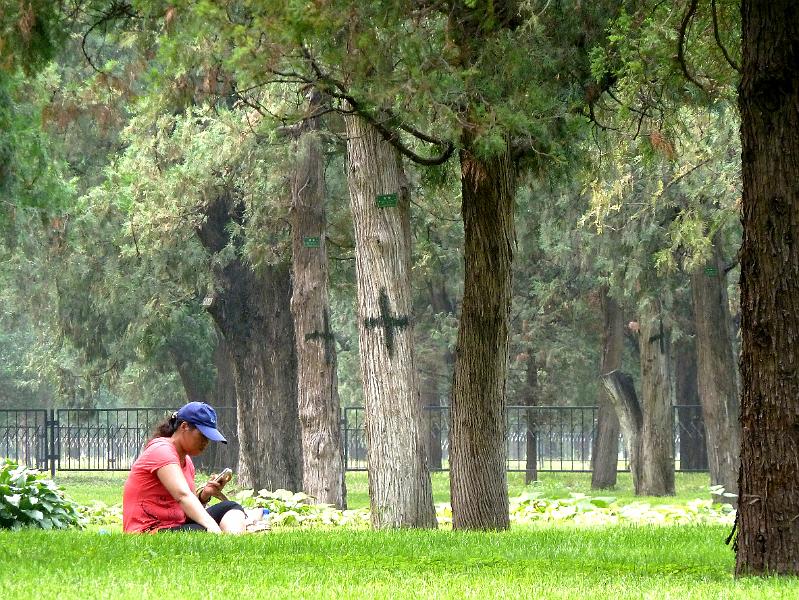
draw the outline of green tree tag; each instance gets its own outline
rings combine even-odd
[[[391,193],[389,194],[384,194],[376,196],[376,206],[380,208],[393,207],[397,206],[397,193]]]
[[[320,248],[320,237],[303,237],[303,246],[307,248]]]

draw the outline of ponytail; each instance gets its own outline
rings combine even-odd
[[[165,437],[171,437],[177,430],[181,422],[184,421],[178,419],[177,412],[173,412],[169,417],[157,425],[152,438]]]

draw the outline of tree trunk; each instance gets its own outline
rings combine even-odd
[[[242,258],[236,258],[215,269],[218,293],[206,302],[207,308],[225,339],[231,360],[235,386],[240,449],[238,479],[244,487],[299,490],[302,484],[299,420],[297,411],[296,360],[293,325],[290,310],[291,284],[289,266],[284,264],[264,266],[256,272]],[[207,221],[197,230],[203,245],[214,254],[220,251],[229,243],[229,226],[232,220],[243,222],[243,205],[236,200],[224,195],[217,198],[207,209]]]
[[[608,395],[607,389],[603,386],[599,390],[596,430],[592,446],[592,476],[591,485],[592,489],[605,489],[615,487],[617,480],[620,423],[612,400]],[[601,302],[604,320],[600,374],[610,373],[621,368],[624,337],[624,320],[622,311],[615,300],[609,294],[606,286],[601,291]]]
[[[442,425],[441,420],[442,414],[440,408],[441,404],[440,399],[441,392],[440,387],[441,383],[439,374],[435,372],[423,371],[421,375],[420,402],[422,409],[422,417],[423,435],[426,442],[426,450],[428,458],[428,463],[430,470],[440,470],[442,466]]]
[[[538,459],[537,452],[537,424],[533,408],[538,405],[538,381],[537,377],[538,367],[535,355],[531,348],[529,352],[526,368],[526,377],[524,390],[521,396],[522,405],[529,407],[525,410],[526,428],[525,442],[526,448],[525,485],[538,480],[537,463]]]
[[[214,364],[216,368],[215,401],[217,405],[223,406],[236,407],[235,382],[233,376],[233,369],[232,358],[226,344],[224,337],[217,333],[216,345],[213,354]],[[235,433],[236,427],[232,428],[228,425],[224,433],[230,432],[232,437]]]
[[[629,374],[616,370],[602,375],[601,379],[617,415],[627,449],[630,470],[636,495],[641,495],[641,431],[643,424],[643,414],[635,390],[632,378]]]
[[[218,415],[223,432],[229,443],[222,448],[217,444],[215,455],[213,460],[209,462],[209,472],[218,472],[226,467],[235,468],[239,463],[240,448],[238,438],[238,426],[236,394],[232,359],[223,336],[217,332],[213,357],[216,370],[216,377],[214,403],[215,408],[225,407],[224,413]]]
[[[319,121],[318,117],[305,119],[297,144],[297,159],[292,186],[292,256],[293,292],[291,300],[297,356],[297,386],[298,408],[302,434],[303,490],[318,502],[346,509],[346,495],[340,421],[341,414],[338,390],[335,340],[330,328],[328,290],[328,262],[326,248],[326,227],[324,165],[321,142],[318,136]],[[321,105],[321,95],[313,89],[310,93],[309,113],[318,111]]]
[[[652,301],[655,309],[641,318],[640,329],[642,408],[643,422],[641,433],[641,477],[640,494],[654,496],[671,495],[675,493],[673,424],[673,399],[671,377],[670,344],[670,331],[663,321],[658,302]]]
[[[738,420],[740,414],[735,359],[733,355],[732,328],[726,285],[726,277],[718,238],[714,242],[712,259],[705,268],[692,274],[691,282],[696,328],[696,352],[698,367],[698,388],[704,419],[711,484],[723,486],[726,492],[737,494],[737,483],[740,460],[740,432]],[[717,499],[729,502],[730,498],[717,497]]]
[[[399,155],[366,121],[355,115],[347,115],[346,120],[348,163],[348,180],[355,235],[360,365],[364,388],[368,470],[372,526],[376,528],[397,527],[436,527],[430,476],[427,466],[417,374],[415,365],[411,317],[409,196]]]
[[[469,136],[464,134],[463,148],[460,152],[463,214],[465,234],[464,260],[465,264],[464,290],[459,327],[451,407],[450,455],[453,525],[454,529],[507,529],[509,525],[509,509],[506,474],[505,416],[512,257],[515,240],[513,205],[516,182],[516,169],[508,150],[493,159],[483,159],[472,149]]]
[[[736,574],[799,574],[799,407],[798,346],[799,320],[799,178],[799,8],[795,0],[742,0],[742,77],[738,92],[741,121],[743,190],[742,203],[743,239],[741,257],[742,352],[741,361],[742,406],[741,415],[742,431]]]
[[[675,403],[678,407],[676,417],[679,434],[680,466],[681,470],[707,470],[707,448],[705,431],[697,384],[697,372],[696,349],[692,339],[687,336],[674,346]]]
[[[420,366],[421,382],[421,401],[424,412],[423,421],[427,445],[428,463],[431,470],[442,470],[443,451],[442,444],[446,430],[445,420],[447,414],[440,409],[442,397],[449,398],[449,388],[454,360],[453,353],[447,348],[437,351],[441,347],[437,345],[435,350],[427,353],[428,359]],[[427,285],[427,298],[430,306],[435,314],[454,314],[454,308],[448,292],[445,278],[447,274],[431,273]],[[421,333],[417,329],[417,337]]]

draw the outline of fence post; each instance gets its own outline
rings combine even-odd
[[[346,406],[343,410],[343,415],[341,419],[341,427],[343,434],[342,438],[343,440],[343,449],[344,471],[348,471],[348,440],[347,417],[347,410]]]
[[[49,417],[45,423],[48,439],[46,460],[49,466],[51,477],[55,478],[56,468],[56,462],[59,457],[57,453],[57,442],[58,438],[56,430],[58,426],[58,421],[56,418],[56,411],[53,409],[49,409],[48,414]]]

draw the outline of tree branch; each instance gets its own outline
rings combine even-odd
[[[86,43],[89,36],[93,30],[99,26],[107,23],[112,20],[119,18],[133,18],[137,16],[131,5],[124,0],[119,1],[114,1],[109,8],[107,12],[103,13],[99,20],[92,24],[86,32],[82,35],[81,48],[82,52],[88,63],[95,72],[102,74],[106,74],[106,72],[98,68],[91,59],[86,49]]]
[[[698,0],[692,0],[683,19],[679,30],[677,59],[680,65],[682,71],[686,78],[701,90],[706,93],[708,92],[689,72],[685,59],[685,41],[688,26],[697,9]]]
[[[716,3],[716,0],[711,0],[712,19],[713,23],[714,36],[717,44],[729,65],[736,71],[740,73],[742,71],[728,53],[720,38],[718,26]]]
[[[375,128],[387,142],[394,146],[396,150],[414,162],[426,166],[434,166],[442,164],[448,160],[454,151],[454,144],[448,140],[443,140],[424,133],[413,127],[403,122],[390,111],[386,110],[380,111],[388,117],[386,121],[390,123],[395,123],[394,127],[405,132],[422,141],[442,148],[441,154],[434,157],[423,157],[414,152],[402,142],[396,129],[386,125],[368,112],[348,91],[344,84],[324,72],[310,53],[307,47],[303,46],[303,54],[317,77],[315,81],[305,78],[306,82],[317,84],[321,91],[337,99],[346,101],[355,113]]]

